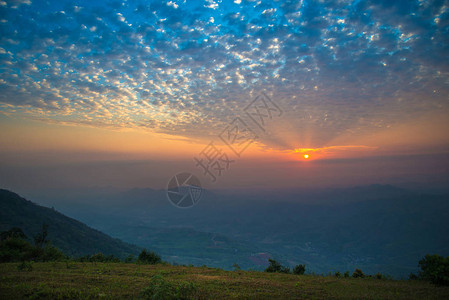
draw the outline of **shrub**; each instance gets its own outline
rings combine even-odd
[[[299,275],[303,275],[305,272],[305,265],[298,264],[300,265],[296,265],[293,269],[293,274]]]
[[[409,280],[418,280],[419,278],[416,274],[412,273],[410,273],[409,276]]]
[[[149,299],[165,299],[163,300],[172,299],[191,299],[196,292],[197,288],[195,284],[191,282],[186,282],[182,281],[176,282],[171,282],[166,280],[160,275],[154,275],[150,280],[150,285],[141,292],[142,297]]]
[[[43,250],[42,257],[42,261],[60,261],[65,259],[66,257],[63,252],[62,252],[57,248],[53,246],[49,243],[50,244],[47,244]]]
[[[346,271],[344,274],[345,279],[346,278],[347,278],[351,277],[349,275],[349,271]]]
[[[43,233],[35,237],[35,246],[26,240],[26,236],[20,228],[15,227],[7,231],[0,233],[0,262],[35,261],[53,261],[62,260],[66,257],[60,250],[53,246],[51,244],[46,238],[47,234],[47,226],[43,225]]]
[[[380,273],[376,273],[374,276],[374,278],[382,280],[382,279],[386,279],[386,275],[385,277],[384,275]]]
[[[270,258],[267,260],[271,263],[270,264],[265,270],[265,272],[274,273],[286,273],[286,274],[290,273],[290,268],[286,267],[285,267],[275,260]]]
[[[335,277],[339,278],[343,276],[342,275],[338,270],[335,274]]]
[[[363,270],[357,269],[356,268],[352,275],[352,277],[357,278],[364,278],[365,276],[365,274],[361,271]]]
[[[48,243],[42,248],[33,245],[27,241],[21,238],[17,237],[10,237],[0,242],[0,262],[7,262],[30,261],[51,261],[62,260],[66,257],[61,251]]]
[[[422,271],[420,273],[419,277],[426,280],[430,280],[433,283],[439,285],[449,285],[449,257],[445,258],[441,256],[437,255],[426,255],[423,259],[419,261],[419,265]]]
[[[156,264],[161,263],[161,257],[157,254],[153,252],[148,251],[145,249],[143,249],[141,253],[140,253],[138,257],[137,262],[143,264]]]
[[[35,251],[35,247],[26,241],[20,238],[14,238],[10,238],[3,240],[0,244],[0,262],[14,262],[34,259],[36,255]]]

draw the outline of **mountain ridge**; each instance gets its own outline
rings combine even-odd
[[[90,255],[100,252],[106,255],[112,255],[123,258],[130,254],[138,254],[139,250],[137,246],[126,243],[118,239],[114,238],[75,219],[67,216],[59,212],[52,208],[44,207],[22,197],[14,192],[0,188],[0,231],[5,231],[15,227],[21,228],[26,235],[30,238],[39,233],[44,223],[48,225],[48,238],[53,245],[57,247],[67,255],[72,256],[77,256]]]

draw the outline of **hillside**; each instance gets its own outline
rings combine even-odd
[[[172,299],[181,297],[167,297],[170,291],[183,291],[183,299],[449,299],[449,287],[439,287],[423,281],[402,281],[368,278],[337,278],[333,276],[298,275],[260,272],[236,271],[227,271],[205,267],[193,267],[162,265],[142,265],[118,263],[50,263],[34,263],[31,270],[19,271],[19,263],[10,263],[0,264],[0,294],[5,299],[21,299],[25,298],[40,299],[95,299],[99,298],[110,299]]]
[[[6,231],[13,227],[20,227],[28,237],[31,238],[40,232],[44,223],[48,225],[48,240],[66,254],[72,256],[78,256],[89,255],[100,252],[104,254],[124,257],[130,254],[137,254],[139,251],[138,247],[125,243],[118,239],[115,239],[78,221],[68,217],[50,208],[44,207],[27,200],[12,192],[6,190],[0,189],[0,231]]]

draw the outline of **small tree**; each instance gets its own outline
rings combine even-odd
[[[432,283],[440,285],[449,285],[449,257],[445,258],[441,256],[437,255],[431,255],[427,254],[423,259],[419,261],[419,265],[422,271],[420,272],[419,277],[426,280],[430,280]]]
[[[275,260],[270,258],[268,260],[270,264],[265,270],[265,272],[269,272],[274,273],[274,272],[281,273],[290,273],[290,269],[287,267],[282,266],[280,263]]]
[[[162,262],[161,257],[157,254],[153,252],[148,251],[145,249],[143,249],[141,253],[139,255],[137,261],[138,263],[147,264],[157,264]]]
[[[357,278],[364,278],[365,276],[365,274],[361,271],[363,270],[357,269],[356,268],[352,275],[352,277]]]
[[[293,274],[299,275],[303,275],[305,272],[305,265],[301,264],[297,265],[293,268]]]

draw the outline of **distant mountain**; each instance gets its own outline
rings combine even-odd
[[[68,217],[50,208],[44,207],[27,200],[14,193],[0,188],[0,231],[5,231],[15,227],[21,228],[28,237],[31,238],[40,232],[44,223],[48,225],[48,240],[66,254],[72,256],[78,256],[89,255],[101,252],[106,255],[114,255],[118,257],[125,257],[131,254],[138,254],[139,248],[121,241],[113,238],[78,221]]]

